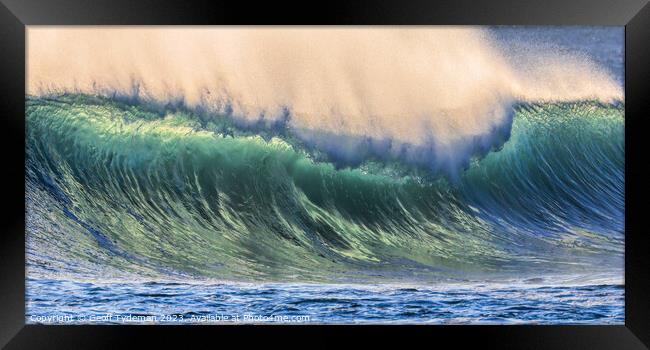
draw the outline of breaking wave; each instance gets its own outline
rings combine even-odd
[[[612,269],[622,273],[624,229],[624,104],[593,101],[518,103],[511,108],[511,121],[489,142],[471,141],[485,149],[450,175],[431,170],[438,156],[416,145],[396,153],[393,145],[355,135],[294,128],[291,117],[272,123],[244,123],[236,115],[200,113],[192,109],[86,95],[69,94],[26,98],[26,181],[28,260],[33,273],[114,274],[124,270],[168,276],[179,274],[229,279],[321,279],[428,274],[458,278],[475,274],[515,272],[518,276],[576,272],[591,273]],[[364,145],[348,155],[340,151]]]

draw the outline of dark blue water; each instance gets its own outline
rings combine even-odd
[[[45,279],[28,281],[28,299],[26,322],[31,323],[56,324],[77,323],[81,324],[220,323],[358,323],[511,324],[525,323],[546,324],[624,324],[624,287],[620,285],[547,286],[533,285],[488,285],[482,284],[434,286],[292,284],[238,284],[159,282],[79,282]]]

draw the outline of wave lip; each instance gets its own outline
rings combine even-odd
[[[512,121],[512,106],[518,103],[597,101],[608,103],[623,100],[622,87],[606,71],[585,57],[564,54],[556,50],[530,51],[514,65],[486,31],[470,27],[414,28],[187,28],[154,27],[150,28],[28,28],[28,94],[38,96],[78,93],[124,98],[146,104],[177,105],[211,114],[229,114],[241,124],[284,123],[307,143],[337,153],[341,161],[353,163],[367,155],[405,157],[430,168],[452,174],[474,156],[500,146]],[[330,135],[347,135],[345,140],[331,140]],[[337,146],[340,142],[348,143],[347,150]]]

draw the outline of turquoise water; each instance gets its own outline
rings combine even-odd
[[[406,164],[367,162],[355,168],[338,168],[333,163],[315,160],[310,151],[286,136],[247,134],[225,135],[196,124],[196,115],[172,111],[160,116],[145,113],[142,108],[122,105],[103,99],[71,96],[54,99],[28,99],[27,220],[30,262],[35,274],[46,273],[49,267],[69,274],[90,275],[109,269],[137,272],[147,276],[194,275],[233,280],[311,281],[339,281],[353,275],[370,280],[378,272],[386,279],[420,275],[435,277],[477,276],[508,273],[521,277],[560,273],[588,274],[623,268],[624,195],[623,106],[606,106],[591,102],[517,106],[509,139],[499,150],[473,162],[457,180],[429,176],[426,171]]]

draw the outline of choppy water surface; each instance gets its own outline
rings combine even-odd
[[[492,323],[508,324],[516,323],[565,324],[593,323],[604,324],[623,324],[624,287],[620,285],[541,286],[520,286],[461,285],[437,287],[363,286],[304,284],[211,284],[168,282],[130,283],[100,283],[53,280],[30,280],[27,310],[27,323],[131,323],[136,324],[159,323],[429,323],[437,324]]]

